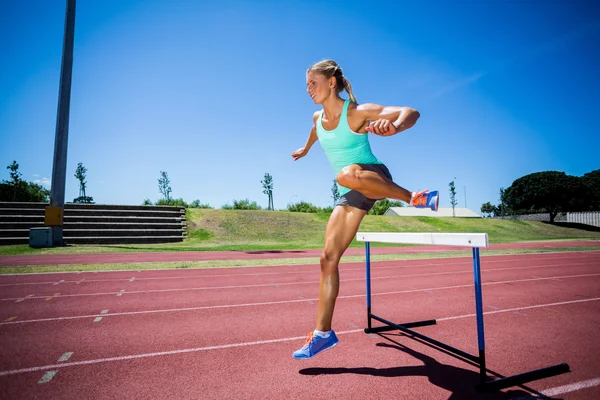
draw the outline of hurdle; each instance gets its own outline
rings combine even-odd
[[[484,233],[397,233],[357,232],[356,237],[357,241],[365,242],[366,262],[366,290],[367,326],[364,330],[365,333],[378,333],[399,330],[472,362],[479,366],[479,383],[475,386],[479,392],[490,392],[565,373],[570,371],[569,364],[563,363],[510,376],[489,380],[487,374],[488,370],[486,366],[483,311],[480,266],[480,248],[489,248],[488,235]],[[404,323],[394,323],[372,313],[371,308],[371,250],[370,246],[371,242],[403,244],[433,245],[454,246],[472,248],[478,345],[479,355],[476,356],[412,330],[412,328],[437,324],[435,319]],[[372,327],[372,319],[385,324],[382,326]]]

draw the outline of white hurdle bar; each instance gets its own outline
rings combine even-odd
[[[480,382],[476,389],[482,391],[493,391],[564,373],[570,370],[569,366],[565,363],[520,374],[488,381],[485,357],[485,345],[481,282],[480,265],[480,248],[489,248],[488,234],[484,233],[398,233],[376,232],[357,232],[356,237],[357,241],[365,242],[366,258],[366,296],[368,323],[365,333],[377,333],[395,330],[400,330],[420,339],[428,342],[478,364],[480,368]],[[479,356],[475,356],[426,336],[412,330],[409,328],[436,324],[436,320],[428,320],[398,324],[386,320],[376,315],[371,312],[371,258],[370,242],[405,244],[454,246],[471,248],[473,256],[474,277],[477,329]],[[372,327],[372,318],[387,325],[386,326]]]

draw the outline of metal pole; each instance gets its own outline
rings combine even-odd
[[[366,250],[366,301],[367,305],[368,323],[368,329],[372,329],[371,322],[371,286],[370,263],[370,242],[365,242]]]
[[[480,373],[480,379],[481,383],[485,383],[487,378],[486,373],[485,346],[483,313],[480,265],[480,259],[479,248],[474,247],[473,250],[474,274],[475,292],[476,308],[477,330],[479,355]]]
[[[53,165],[51,189],[50,202],[50,207],[61,207],[64,211],[67,156],[70,101],[73,57],[75,12],[76,0],[67,0],[63,48],[59,93]],[[52,226],[52,242],[53,246],[63,245],[63,217],[61,212],[60,225]]]

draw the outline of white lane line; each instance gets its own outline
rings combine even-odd
[[[66,363],[26,368],[16,370],[0,371],[0,376],[14,375],[23,373],[36,372],[53,368],[60,368],[94,364],[118,361],[132,360],[145,358],[189,353],[214,350],[219,350],[240,347],[252,346],[300,340],[304,340],[307,336],[299,336],[297,337],[292,337],[266,340],[250,342],[236,343],[194,348],[176,350],[123,356],[105,358]],[[336,332],[337,335],[340,335],[352,333],[363,332],[363,329]]]
[[[45,301],[48,301],[53,299],[56,298],[60,297],[60,293],[55,293],[54,295],[49,297],[47,296],[37,297],[32,297],[35,298],[43,298],[45,297]]]
[[[600,297],[596,298],[592,298],[583,300],[576,300],[559,302],[526,306],[519,307],[501,310],[483,312],[484,315],[490,315],[495,314],[512,312],[530,309],[549,307],[581,303],[593,301],[599,301]],[[439,318],[436,318],[437,321],[441,321],[459,319],[472,317],[476,317],[476,314],[464,314],[466,315]]]
[[[66,352],[59,358],[57,362],[64,362],[68,360],[73,354],[73,352]]]
[[[134,282],[135,278],[136,277],[131,277],[133,278],[129,279],[129,282]]]
[[[64,283],[65,281],[66,280],[61,280],[53,284],[55,286],[61,284],[59,283]]]
[[[376,277],[372,277],[372,280],[385,279],[391,279],[412,277],[425,276],[448,275],[464,273],[472,273],[472,270],[465,270],[461,271],[454,271],[431,273],[409,274],[392,276]],[[489,269],[483,269],[482,273],[497,271],[517,270],[521,270],[539,268],[549,268],[563,266],[563,264],[554,264],[550,265],[543,265],[523,267],[516,267]],[[378,267],[378,269],[403,268],[410,268],[410,266],[404,266],[400,267],[394,266],[389,267]],[[121,280],[90,280],[86,282],[100,282],[119,281]],[[234,274],[230,275],[218,275],[220,276],[228,276],[230,277],[248,275],[254,275],[252,274]],[[292,284],[314,283],[314,281],[309,282],[281,283],[281,285]],[[274,274],[297,273],[299,272],[285,271],[286,272],[265,273],[268,274]],[[362,280],[365,278],[356,278],[354,279],[345,279],[344,282]],[[589,265],[589,263],[571,263],[572,266],[581,265]],[[168,277],[168,279],[185,279],[191,277]],[[228,288],[237,288],[234,286],[227,287],[216,287],[217,289]],[[146,279],[166,279],[164,278],[140,278],[137,280]],[[120,291],[122,292],[115,294],[121,297],[125,290]],[[11,299],[0,299],[0,301],[13,300]],[[238,286],[241,287],[252,287],[252,285],[247,286]],[[84,280],[79,281],[74,282],[78,284]],[[212,277],[217,275],[211,275],[205,277]],[[19,298],[19,302],[25,300]],[[193,290],[202,290],[200,289],[190,289]],[[26,298],[32,297],[34,295],[31,295]],[[560,280],[555,278],[556,282]],[[446,264],[437,264],[440,265],[448,265]],[[0,285],[1,286],[9,286],[7,285]],[[129,280],[132,281],[133,277]],[[596,264],[592,264],[594,267]],[[351,269],[345,269],[348,271]]]
[[[16,303],[19,303],[23,301],[32,297],[34,297],[34,294],[31,294],[29,295],[24,298],[20,298],[16,299]]]
[[[37,383],[40,384],[44,384],[50,382],[54,376],[58,373],[58,370],[53,370],[51,371],[47,371]],[[65,352],[56,362],[61,363],[65,362],[72,356],[73,352]]]
[[[47,383],[55,376],[58,371],[59,370],[53,370],[51,371],[47,371],[37,383],[39,384],[43,384]]]
[[[443,266],[465,265],[471,265],[473,260],[455,262],[415,264],[409,265],[375,266],[379,263],[402,262],[408,260],[393,260],[383,261],[372,261],[373,269],[381,270],[385,269],[416,268]],[[306,273],[305,269],[315,267],[315,265],[309,264],[290,264],[288,265],[254,266],[246,267],[223,267],[218,269],[245,268],[243,269],[258,268],[273,268],[284,267],[289,268],[300,267],[292,271],[263,272],[259,275],[270,275],[301,274]],[[255,272],[250,273],[230,274],[209,274],[185,276],[171,276],[157,277],[137,278],[134,280],[151,280],[184,279],[201,278],[251,276],[260,276]],[[524,267],[516,267],[492,269],[482,269],[482,272],[487,271],[496,271],[554,267],[561,266],[565,263],[548,265],[544,264]],[[23,282],[21,283],[12,283],[0,284],[0,287],[9,286],[52,284],[56,282]],[[132,278],[115,278],[111,279],[90,279],[85,282],[111,282],[130,281]],[[515,261],[499,260],[485,260],[486,265],[493,263],[509,263]],[[595,262],[595,258],[587,262],[573,263],[569,263],[569,265],[586,265],[591,262],[594,265],[600,265]],[[364,271],[364,267],[353,268],[347,267],[343,267],[344,271]],[[529,257],[523,261],[540,260],[547,260],[547,258],[539,257]],[[570,259],[573,257],[555,257],[548,261],[559,261],[565,259]],[[172,269],[157,269],[145,271],[168,271],[172,272]],[[27,274],[31,276],[46,274],[56,274],[61,272],[49,273]],[[78,281],[65,281],[65,283],[74,283],[78,284],[84,281],[85,279]],[[125,273],[130,271],[114,270],[116,271],[99,271],[101,272],[116,272]],[[24,274],[4,274],[1,276],[8,276],[17,275],[21,277]],[[199,270],[206,271],[209,269],[203,268],[192,268]],[[364,263],[364,261],[348,262],[351,263]],[[472,272],[472,269],[461,272]],[[98,271],[89,271],[97,274]],[[520,256],[518,255],[509,255],[512,256]]]
[[[102,316],[99,316],[95,318],[93,322],[98,322],[102,320]],[[108,312],[108,310],[102,310],[100,314],[103,315],[107,314]]]
[[[319,281],[304,281],[302,282],[291,282],[275,284],[236,285],[224,286],[215,286],[184,288],[160,289],[133,291],[128,291],[127,294],[140,294],[155,293],[178,292],[189,291],[212,290],[237,289],[280,286],[301,285],[319,283]],[[507,284],[511,284],[517,282],[538,281],[570,278],[600,276],[600,272],[595,274],[587,274],[564,276],[558,276],[539,278],[531,278],[519,280],[495,281],[482,283],[482,285]],[[56,294],[52,297],[42,296],[32,297],[32,299],[37,299],[44,298],[48,300],[55,297],[72,297],[95,296],[112,295],[121,296],[125,293],[125,289],[118,292],[81,293],[75,294],[63,294],[65,295]],[[399,276],[392,276],[372,278],[372,280],[393,279],[406,277],[401,275]],[[472,287],[473,283],[468,285],[459,285],[444,288],[453,288]],[[353,279],[346,279],[341,282],[357,281],[361,281],[365,278],[357,278]],[[428,288],[426,289],[419,289],[419,291],[435,290],[440,288]],[[15,298],[0,299],[0,301],[10,301],[15,300]],[[389,292],[395,294],[399,292]]]
[[[142,354],[104,358],[67,363],[41,366],[12,370],[0,371],[0,377],[5,376],[40,371],[49,369],[111,362],[145,358],[205,351],[226,349],[231,348],[252,346],[259,345],[300,340],[304,339],[304,336],[293,337],[249,342],[227,344],[194,348]],[[484,314],[493,314],[509,312],[517,310],[556,306],[591,301],[598,301],[600,298],[569,301],[564,302],[544,304],[494,311],[485,312]],[[473,317],[475,314],[465,315],[441,318],[435,319],[439,321]],[[356,329],[346,331],[336,332],[337,335],[364,332],[364,329]]]
[[[165,309],[125,312],[106,314],[102,315],[107,317],[120,316],[141,315],[150,314],[176,312],[184,312],[206,310],[245,307],[265,306],[306,302],[309,304],[314,304],[313,301],[318,301],[319,298],[309,299],[303,298],[296,300],[287,300],[264,302],[233,304],[205,306],[182,308]],[[77,315],[79,316],[56,317],[31,320],[8,321],[0,322],[0,326],[5,325],[28,323],[57,321],[83,319],[97,317],[97,315]],[[580,303],[600,300],[600,297],[563,302],[564,303],[550,303],[550,305]],[[484,312],[484,314],[489,314],[526,309],[531,306],[526,307],[506,310],[501,310],[495,307],[499,311],[492,311]],[[352,295],[338,296],[338,299],[350,299],[354,298],[365,297],[364,293],[357,295]],[[407,290],[409,291],[388,292],[381,295],[386,295],[419,292],[419,290]],[[378,293],[373,293],[372,296],[378,296]],[[475,314],[469,314],[468,316],[475,316]],[[460,316],[459,318],[464,318],[465,316]],[[471,287],[471,284],[465,287]],[[447,287],[452,289],[456,287]],[[446,289],[444,288],[435,288],[438,289]]]
[[[523,313],[517,312],[513,312],[513,314],[514,314],[527,317],[528,315]]]
[[[543,394],[550,397],[559,395],[579,390],[594,387],[600,385],[600,378],[592,379],[571,384],[553,388],[542,391]]]

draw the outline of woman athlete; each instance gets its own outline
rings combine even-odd
[[[332,328],[332,319],[339,288],[338,264],[343,254],[354,238],[362,220],[377,200],[388,198],[399,200],[419,208],[429,208],[437,212],[439,197],[437,191],[410,192],[392,181],[392,177],[387,167],[372,154],[368,139],[368,133],[384,136],[391,136],[413,127],[421,114],[411,107],[382,106],[370,103],[358,104],[353,94],[351,85],[336,62],[332,60],[323,60],[310,67],[306,74],[307,91],[314,103],[322,105],[322,110],[314,113],[312,128],[305,146],[291,153],[294,161],[306,156],[313,144],[319,140],[335,173],[341,197],[334,208],[326,227],[324,249],[320,258],[321,272],[317,321],[315,330],[309,334],[304,346],[292,354],[295,359],[308,359],[323,351],[331,348],[339,342]],[[344,90],[349,94],[349,100],[342,99],[339,93]]]

